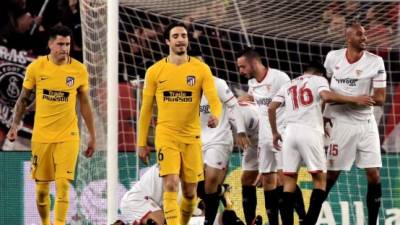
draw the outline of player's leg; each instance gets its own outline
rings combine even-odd
[[[254,182],[256,181],[258,174],[258,170],[244,170],[241,177],[242,191],[242,203],[245,220],[247,225],[251,225],[251,224],[255,218],[256,214],[257,199],[256,190],[256,186],[254,186]]]
[[[283,179],[284,188],[282,196],[282,208],[281,215],[283,224],[288,225],[292,225],[293,223],[295,196],[295,192],[297,188],[297,173],[301,160],[301,155],[298,149],[298,135],[296,135],[297,130],[293,125],[287,127],[285,133],[286,137],[282,145],[282,168],[284,176]]]
[[[74,180],[75,174],[75,168],[78,156],[79,150],[79,141],[69,141],[71,142],[54,143],[55,147],[53,153],[54,160],[55,166],[55,173],[56,195],[54,211],[55,218],[54,225],[64,225],[66,222],[66,218],[68,210],[69,204],[70,181]]]
[[[242,194],[242,201],[243,211],[245,219],[247,225],[251,225],[256,216],[257,197],[256,192],[256,188],[255,183],[258,176],[258,166],[257,153],[257,149],[253,148],[248,148],[250,149],[245,150],[243,154],[242,165],[242,169],[243,171],[241,176]]]
[[[49,182],[54,180],[54,165],[51,152],[54,145],[52,144],[47,144],[32,142],[32,154],[31,167],[32,177],[36,183],[35,191],[37,208],[43,225],[50,225],[50,199]]]
[[[205,196],[204,200],[205,206],[205,220],[204,224],[213,224],[218,211],[219,203],[221,199],[220,193],[218,192],[218,188],[224,181],[229,161],[229,159],[232,149],[233,145],[212,145],[203,150],[203,156],[205,165],[205,171],[204,175],[205,179]]]
[[[265,202],[265,206],[270,225],[277,225],[279,221],[279,197],[276,190],[277,186],[277,164],[275,152],[272,151],[272,143],[259,143],[259,156],[258,160],[259,164],[259,172],[262,174],[261,177],[264,193]]]
[[[182,149],[181,156],[181,160],[182,168],[181,166],[182,189],[183,195],[181,205],[181,219],[180,221],[181,225],[186,225],[189,221],[194,210],[196,206],[197,200],[196,191],[198,182],[204,179],[204,174],[203,161],[200,140],[199,140],[191,144],[184,144],[181,149]]]
[[[314,225],[317,221],[322,205],[326,197],[326,191],[325,193],[326,183],[326,173],[319,171],[320,172],[312,173],[312,180],[313,178],[314,187],[310,199],[310,205],[305,218],[304,223],[305,224]]]
[[[326,197],[326,160],[324,148],[323,138],[323,134],[321,132],[310,130],[303,134],[302,140],[304,141],[299,140],[298,144],[299,146],[299,150],[303,160],[307,167],[309,172],[312,176],[314,187],[310,199],[310,205],[307,212],[306,216],[304,220],[304,224],[314,225],[317,221],[323,202]]]
[[[156,135],[155,142],[157,154],[157,160],[159,164],[160,168],[160,175],[163,179],[163,188],[164,192],[163,195],[163,208],[166,221],[168,225],[180,225],[180,208],[178,204],[178,194],[180,178],[181,164],[181,153],[180,148],[184,147],[179,142],[173,141],[168,138],[164,138]]]
[[[361,127],[360,141],[357,146],[358,152],[357,150],[356,165],[360,168],[365,168],[368,184],[367,197],[368,219],[368,225],[376,225],[380,207],[381,203],[382,189],[381,191],[380,169],[382,166],[380,147],[379,134],[376,123],[375,119],[371,119],[367,121],[364,121]]]
[[[331,135],[327,152],[327,177],[326,194],[327,196],[339,177],[341,171],[343,170],[347,171],[350,170],[356,157],[356,145],[359,139],[359,127],[357,124],[353,124],[334,120]]]
[[[368,182],[367,198],[368,218],[368,224],[371,225],[376,225],[379,212],[379,210],[381,203],[382,190],[381,186],[380,177],[380,169],[378,168],[365,168]]]
[[[205,205],[205,223],[203,224],[213,224],[218,210],[220,199],[221,197],[219,192],[218,191],[218,186],[223,183],[225,176],[226,170],[215,168],[211,166],[206,165],[205,168],[205,197],[204,201]]]

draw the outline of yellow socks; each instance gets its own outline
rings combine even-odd
[[[164,212],[165,218],[168,225],[180,225],[179,222],[179,208],[177,200],[177,197],[178,193],[176,192],[164,192],[163,194]]]
[[[181,208],[181,225],[187,225],[192,215],[194,209],[195,209],[197,201],[196,202],[197,198],[195,195],[194,197],[189,199],[189,198],[182,197]]]
[[[65,225],[67,212],[68,212],[69,200],[69,191],[70,183],[68,179],[64,178],[59,178],[55,180],[56,188],[56,192],[55,207],[54,212],[55,210],[55,221],[54,225]]]
[[[49,186],[49,182],[41,182],[37,181],[36,184],[36,202],[38,211],[43,225],[50,225],[50,201]]]

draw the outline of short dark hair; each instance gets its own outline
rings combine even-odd
[[[49,39],[53,39],[57,37],[57,35],[65,37],[69,37],[68,36],[72,37],[72,33],[71,29],[66,26],[60,25],[56,25],[50,29],[49,35]]]
[[[326,76],[326,70],[322,63],[318,60],[312,60],[306,64],[304,72],[307,72],[315,74],[323,74],[321,75]]]
[[[170,32],[173,28],[178,27],[183,27],[187,30],[188,30],[184,23],[180,22],[174,22],[170,24],[165,28],[163,36],[164,36],[164,40],[169,40],[170,34]]]
[[[236,58],[243,57],[247,58],[248,59],[255,59],[261,61],[261,56],[256,49],[255,49],[251,47],[246,47],[240,51],[236,54]]]

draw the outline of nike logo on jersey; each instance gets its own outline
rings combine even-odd
[[[168,80],[160,80],[159,82],[160,84],[166,82]]]
[[[41,81],[49,79],[47,78],[49,77],[42,76],[40,78]]]

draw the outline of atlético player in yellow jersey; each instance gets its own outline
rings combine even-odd
[[[155,97],[158,108],[155,141],[158,162],[160,166],[160,174],[163,178],[163,186],[164,190],[163,197],[165,217],[168,225],[187,225],[196,203],[196,192],[197,182],[203,179],[203,163],[201,149],[199,107],[203,92],[209,103],[212,115],[207,123],[211,127],[217,127],[222,108],[218,97],[212,74],[208,66],[194,57],[187,56],[188,38],[187,30],[183,24],[171,24],[165,31],[164,37],[169,48],[169,56],[162,59],[149,68],[146,74],[143,95],[143,100],[139,122],[139,157],[146,162],[149,152],[147,148],[147,140],[149,124],[151,119],[153,102]],[[182,185],[183,198],[179,208],[177,200],[177,194],[180,177]]]
[[[88,73],[84,65],[69,56],[71,39],[71,32],[69,28],[64,26],[56,26],[50,32],[48,44],[50,55],[39,57],[28,66],[23,84],[23,88],[15,107],[12,125],[7,136],[11,140],[15,140],[19,124],[26,110],[29,96],[35,90],[36,109],[32,140],[32,163],[31,167],[32,177],[36,183],[36,203],[43,225],[64,225],[69,205],[69,186],[75,175],[75,167],[79,150],[79,133],[76,109],[77,97],[80,103],[80,112],[86,124],[90,135],[87,149],[84,154],[91,158],[95,148],[95,135],[93,118],[88,93]],[[50,204],[49,181],[55,181],[56,187],[54,224],[50,220]]]

